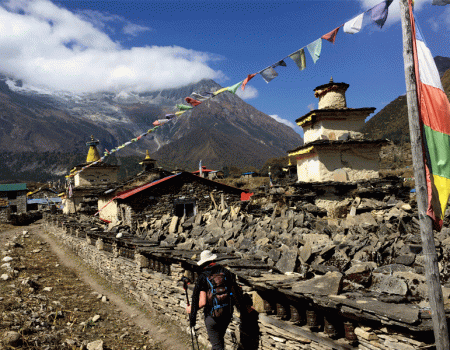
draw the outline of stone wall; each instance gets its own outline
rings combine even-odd
[[[10,211],[9,207],[0,207],[0,222],[5,222],[9,221]]]
[[[16,192],[16,198],[14,199],[8,199],[8,197],[7,192],[0,192],[0,199],[4,199],[8,202],[10,206],[16,206],[17,208],[17,213],[25,213],[27,210],[27,198],[26,196],[27,192],[26,190],[24,191],[10,191],[12,192]]]
[[[95,242],[79,232],[73,235],[75,228],[62,228],[54,224],[47,217],[46,232],[55,236],[57,240],[75,252],[87,264],[92,267],[103,277],[129,294],[144,307],[149,307],[157,310],[178,324],[183,331],[189,332],[187,316],[185,312],[186,302],[184,289],[179,281],[181,277],[185,272],[181,264],[170,264],[170,275],[155,271],[150,269],[149,259],[140,254],[136,254],[133,260],[122,256],[116,248],[109,249],[100,241]],[[250,317],[241,322],[241,317],[236,310],[225,337],[227,350],[238,349],[237,344],[241,344],[241,348],[248,350],[256,349],[263,350],[303,350],[326,350],[337,349],[342,350],[357,349],[341,339],[334,341],[325,336],[321,337],[309,331],[304,327],[298,327],[288,322],[280,321],[277,317],[260,314],[259,320]],[[196,329],[199,342],[208,346],[207,336],[203,320],[203,313],[199,312]],[[264,311],[263,301],[256,292],[249,287],[243,286],[244,291],[251,296],[256,310]],[[280,327],[280,322],[287,324]],[[191,297],[192,288],[188,292]],[[359,349],[369,349],[363,347]]]

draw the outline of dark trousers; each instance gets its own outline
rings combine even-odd
[[[210,342],[212,346],[212,350],[225,350],[224,338],[226,330],[231,320],[231,315],[224,315],[219,318],[215,318],[211,316],[207,316],[205,319],[205,324]]]

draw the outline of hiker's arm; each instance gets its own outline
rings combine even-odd
[[[207,299],[206,298],[206,292],[204,291],[200,291],[199,302],[199,309],[204,307],[206,304]]]
[[[200,291],[199,299],[198,308],[199,309],[203,308],[206,304],[206,292],[204,291]],[[190,305],[186,307],[186,309],[187,313],[191,313],[191,305]]]
[[[186,309],[186,311],[190,312],[190,317],[189,315],[190,320],[190,324],[191,326],[195,326],[196,322],[197,312],[199,308],[199,302],[201,290],[204,283],[203,279],[203,275],[201,274],[194,288],[193,294],[192,295],[192,299],[191,306],[190,310]]]

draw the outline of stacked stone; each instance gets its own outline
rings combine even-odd
[[[49,226],[58,239],[68,247],[74,250],[85,262],[91,266],[100,274],[113,283],[121,287],[143,305],[147,305],[160,311],[187,329],[188,325],[187,316],[184,310],[186,304],[184,291],[180,282],[180,278],[185,272],[180,263],[172,264],[170,275],[153,270],[147,256],[137,251],[133,260],[118,257],[113,253],[102,250],[102,244],[93,245],[83,238],[79,238],[54,225],[55,220],[48,220]],[[258,324],[260,337],[255,340],[261,343],[261,349],[317,349],[321,350],[335,348],[340,349],[339,344],[345,341],[341,338],[331,345],[327,342],[317,341],[318,338],[329,339],[325,333],[308,333],[308,327],[295,325],[307,336],[299,336],[296,331],[287,331],[284,327],[280,327],[272,320],[284,318],[275,316],[263,316],[262,297],[248,286],[244,290],[251,295],[255,306],[260,313],[260,319]],[[383,277],[387,283],[386,292],[395,290],[395,294],[403,291],[404,284],[396,285],[389,280],[393,275],[398,280],[415,278],[410,287],[406,282],[406,288],[411,288],[414,284],[419,290],[422,282],[417,286],[416,277],[412,271],[404,271],[403,265],[375,268],[372,262],[362,262],[351,265],[344,278],[339,271],[331,271],[322,276],[318,275],[311,279],[299,282],[291,290],[296,291],[304,291],[308,288],[317,288],[317,280],[332,277],[338,290],[348,276],[359,275],[358,284],[370,270],[375,280],[386,271],[390,271]],[[410,349],[427,345],[404,335],[397,334],[386,328],[370,329],[361,325],[355,329],[355,335],[359,342],[359,348],[364,350],[369,349]],[[230,326],[226,336],[226,342],[230,347],[240,341],[239,336],[243,326],[237,313]],[[324,247],[321,251],[312,248],[322,240],[326,240],[329,235],[323,233],[317,237],[302,235],[305,241],[304,246],[311,241],[311,256],[313,251],[324,252]],[[199,316],[197,333],[202,342],[206,342],[206,333]],[[282,214],[282,218],[294,218],[289,211]],[[251,214],[245,216],[247,220],[252,220]],[[305,259],[305,254],[300,251],[301,259]],[[382,282],[374,286],[381,289]],[[289,259],[286,259],[285,265],[289,264]],[[335,292],[330,289],[326,294]],[[309,215],[304,214],[303,221]],[[292,326],[292,322],[283,321]],[[350,349],[348,345],[342,349]],[[211,215],[207,220],[215,217]]]

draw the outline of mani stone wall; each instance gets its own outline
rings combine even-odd
[[[185,294],[182,285],[179,281],[184,272],[180,264],[170,264],[170,275],[153,271],[148,268],[148,261],[143,255],[137,254],[132,260],[119,256],[117,252],[108,252],[101,241],[93,242],[88,238],[81,238],[68,234],[65,229],[51,223],[47,222],[45,231],[55,236],[57,240],[72,250],[103,277],[129,294],[142,305],[158,310],[180,326],[183,331],[189,332],[189,325],[187,315],[185,311],[186,303]],[[241,320],[240,315],[235,311],[232,321],[227,331],[225,338],[227,350],[235,350],[237,342],[245,344],[245,350],[306,350],[357,349],[344,344],[338,347],[325,345],[320,341],[315,341],[278,327],[276,322],[282,322],[260,313],[255,333],[249,334],[242,331],[244,324]],[[196,332],[200,343],[209,346],[203,320],[203,313],[199,312],[197,321]],[[252,296],[256,309],[260,309],[262,302],[256,291],[244,286],[244,291]]]

